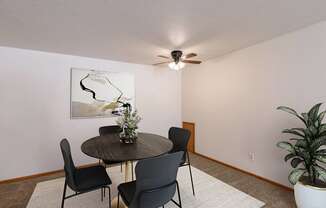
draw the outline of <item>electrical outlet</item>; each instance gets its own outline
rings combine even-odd
[[[251,161],[254,161],[255,159],[255,154],[253,152],[249,152],[249,157]]]

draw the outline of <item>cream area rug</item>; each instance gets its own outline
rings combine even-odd
[[[179,181],[182,204],[184,208],[259,208],[264,206],[264,203],[209,175],[193,167],[192,168],[196,196],[192,195],[191,185],[188,167],[180,167],[178,174],[178,183]],[[29,201],[27,208],[60,208],[64,183],[64,178],[57,179],[38,183]],[[105,197],[105,201],[101,202],[101,195],[100,190],[98,190],[67,199],[65,202],[65,208],[101,208],[108,207],[108,197]],[[124,177],[120,170],[120,167],[113,167],[108,169],[109,175],[113,182],[111,189],[112,189],[112,199],[117,195],[117,184],[124,182]],[[171,202],[164,206],[167,208],[175,208],[176,206]],[[67,194],[71,194],[73,192],[67,188]],[[176,195],[175,197],[176,201],[178,201]]]

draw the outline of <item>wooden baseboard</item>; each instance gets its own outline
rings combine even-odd
[[[40,173],[35,174],[31,175],[18,177],[9,179],[3,180],[0,181],[0,185],[2,184],[18,182],[20,181],[27,180],[39,177],[50,176],[48,175],[56,174],[62,172],[63,174],[63,169],[59,169],[61,170],[56,170]],[[87,164],[76,167],[78,168],[82,168],[89,167],[99,164],[97,163],[90,163],[92,164]]]
[[[276,182],[271,180],[244,170],[228,164],[217,160],[202,154],[201,154],[197,152],[192,153],[218,163],[231,168],[242,172],[255,177],[259,179],[263,180],[270,183],[283,188],[289,191],[293,191],[293,188],[291,188],[282,184]],[[56,174],[64,171],[62,170],[64,169],[59,169],[61,170],[57,170],[40,173],[27,176],[18,177],[10,179],[8,179],[0,181],[0,185],[3,184],[8,183],[12,183],[30,179],[47,176],[52,174]],[[83,168],[93,166],[99,164],[97,163],[90,163],[92,164],[87,164],[79,166],[77,167],[79,168]]]
[[[202,154],[195,152],[193,153],[197,155],[198,155],[207,159],[218,163],[231,168],[242,172],[255,177],[259,179],[267,182],[280,187],[285,189],[289,191],[293,191],[293,188],[291,188],[282,184],[279,183],[263,177],[252,173],[236,167],[223,162],[217,160]]]

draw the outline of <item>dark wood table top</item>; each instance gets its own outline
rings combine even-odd
[[[120,142],[119,134],[110,134],[102,136],[99,136],[89,139],[82,144],[81,147],[82,152],[91,157],[105,160],[116,161],[126,161],[139,160],[153,157],[161,155],[167,153],[172,150],[173,144],[170,140],[164,137],[158,135],[146,133],[138,133],[137,141],[133,144],[124,144]]]

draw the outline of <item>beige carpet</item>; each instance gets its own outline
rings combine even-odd
[[[205,173],[195,168],[192,168],[196,194],[195,198],[192,194],[189,172],[187,167],[183,167],[179,169],[178,178],[183,206],[185,208],[259,208],[264,206],[264,203],[240,191]],[[28,204],[27,208],[56,208],[60,207],[64,181],[63,177],[58,179],[38,183]],[[98,190],[65,200],[65,208],[101,208],[108,207],[108,203],[107,196],[103,203],[100,199],[101,195],[99,190]],[[113,182],[112,187],[112,198],[117,195],[116,186],[123,181],[123,176],[120,171],[120,167],[109,168],[109,174]],[[177,207],[171,202],[164,207],[171,208]],[[68,189],[67,194],[72,192]]]

